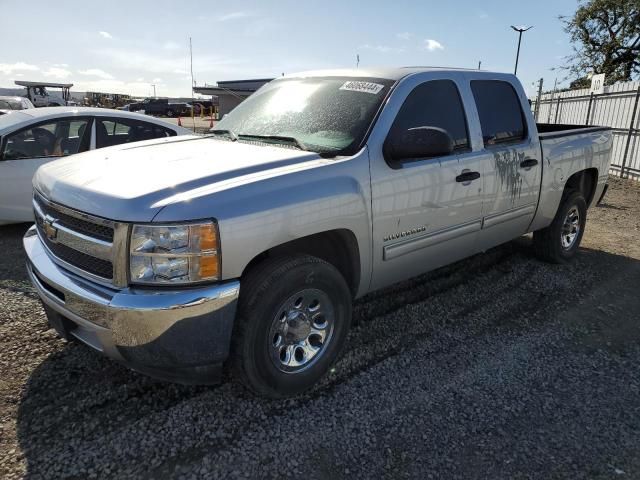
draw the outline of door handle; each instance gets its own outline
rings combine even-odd
[[[466,170],[456,177],[456,182],[461,183],[467,183],[477,179],[481,176],[479,172]]]
[[[527,158],[520,163],[520,167],[526,169],[531,168],[537,165],[539,160],[531,158]]]

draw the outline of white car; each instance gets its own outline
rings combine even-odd
[[[32,178],[37,169],[44,164],[65,156],[100,148],[159,138],[191,134],[189,130],[162,120],[140,114],[115,110],[84,107],[44,107],[10,112],[0,116],[0,225],[5,224],[33,221],[32,204]]]
[[[18,96],[0,96],[0,115],[2,115],[10,112],[16,110],[32,109],[35,108],[31,101],[26,98]]]

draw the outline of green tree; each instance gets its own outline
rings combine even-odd
[[[587,76],[592,73],[605,73],[607,84],[632,80],[640,71],[640,0],[579,0],[579,6],[572,17],[560,16],[573,44],[573,53],[569,56],[566,68],[575,79],[572,83],[579,87],[588,84]]]

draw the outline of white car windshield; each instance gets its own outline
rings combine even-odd
[[[295,145],[306,150],[333,155],[352,153],[358,148],[394,82],[389,79],[345,77],[310,77],[304,78],[279,79],[271,82],[254,93],[220,121],[212,133],[226,133],[234,139]]]

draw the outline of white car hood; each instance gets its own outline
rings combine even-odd
[[[100,149],[51,162],[40,167],[34,176],[33,183],[36,189],[53,202],[109,219],[124,221],[150,221],[166,205],[174,202],[190,200],[189,192],[207,191],[212,193],[262,178],[268,173],[280,175],[292,169],[304,168],[328,161],[317,154],[284,147],[228,141],[223,139],[191,136],[147,141],[129,145]]]

